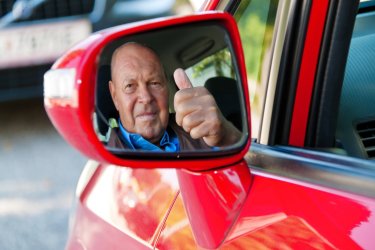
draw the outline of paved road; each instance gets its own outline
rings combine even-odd
[[[69,212],[73,201],[75,187],[80,173],[86,161],[85,157],[66,143],[58,134],[50,122],[44,110],[42,100],[36,100],[5,103],[0,103],[0,243],[0,249],[4,250],[11,249],[21,250],[26,249],[64,249],[67,236]]]

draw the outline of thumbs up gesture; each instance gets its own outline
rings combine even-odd
[[[174,73],[174,79],[179,89],[174,97],[174,106],[176,113],[176,123],[184,129],[194,139],[202,138],[208,146],[215,146],[219,147],[231,145],[239,140],[241,136],[241,132],[237,129],[236,129],[232,123],[225,119],[217,105],[215,99],[205,87],[193,87],[188,77],[183,69],[176,69]]]

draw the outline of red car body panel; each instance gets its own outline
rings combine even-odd
[[[375,242],[368,241],[375,227],[375,200],[332,189],[286,179],[256,171],[251,176],[245,163],[233,167],[205,173],[193,173],[168,169],[162,170],[152,170],[119,168],[104,165],[97,170],[96,177],[91,180],[80,200],[75,224],[71,233],[69,243],[70,249],[80,249],[74,247],[78,242],[85,246],[90,246],[98,231],[82,230],[89,222],[100,229],[100,239],[114,239],[123,245],[140,244],[136,249],[155,246],[160,249],[195,249],[199,247],[231,249],[243,249],[250,245],[255,249],[278,249],[282,248],[301,249],[373,249]],[[201,234],[192,234],[195,229]],[[116,240],[116,235],[123,235]],[[106,240],[100,244],[107,244]],[[112,226],[111,230],[105,229]],[[115,235],[112,230],[117,230]]]
[[[375,201],[370,199],[335,190],[296,182],[267,174],[255,173],[253,179],[252,187],[239,219],[228,238],[227,246],[245,246],[251,244],[253,249],[277,249],[374,249],[375,243],[363,239],[370,239],[375,225]]]
[[[97,169],[79,198],[77,209],[78,210],[68,242],[68,249],[76,249],[77,242],[84,246],[92,246],[92,238],[100,241],[103,236],[106,240],[97,245],[110,246],[123,246],[138,246],[130,249],[149,249],[156,243],[169,211],[179,194],[176,172],[172,169],[155,170],[141,169],[120,168],[110,165],[101,165]],[[91,228],[99,228],[98,230],[81,230],[88,225]],[[126,236],[118,239],[112,235]],[[96,233],[100,228],[100,238]],[[107,226],[112,230],[106,230]],[[116,242],[111,241],[116,238]],[[96,249],[104,249],[100,247]]]
[[[97,170],[80,197],[79,203],[82,210],[77,219],[81,221],[81,217],[86,217],[85,212],[92,211],[107,224],[111,225],[126,234],[141,242],[145,242],[151,246],[157,245],[162,249],[164,244],[169,246],[175,241],[180,243],[186,239],[171,239],[165,236],[165,230],[175,231],[184,220],[190,231],[190,226],[201,233],[194,236],[200,247],[211,248],[219,247],[230,231],[244,204],[251,185],[251,175],[245,161],[231,167],[200,173],[183,170],[176,171],[169,169],[148,170],[144,169],[117,168],[113,166],[102,165]],[[85,242],[85,238],[76,232],[80,226],[80,222],[76,222],[69,242]],[[181,192],[185,205],[181,206],[175,205],[176,199]],[[193,238],[188,236],[187,240]],[[204,204],[203,208],[199,204]]]
[[[220,0],[205,0],[200,9],[202,11],[207,11],[214,10],[216,9],[218,4],[219,4]]]
[[[320,47],[329,5],[329,0],[324,0],[322,1],[313,1],[312,4],[305,42],[297,88],[293,113],[289,139],[289,144],[295,146],[304,146],[305,138],[308,122],[308,115],[310,110],[311,98],[314,86],[315,75],[320,51]]]
[[[371,238],[375,224],[375,200],[331,189],[305,184],[259,172],[255,172],[253,177],[250,191],[236,221],[228,235],[216,239],[225,240],[219,249],[248,249],[249,245],[253,249],[371,249],[375,248],[375,243],[367,240]],[[171,228],[180,228],[180,229],[162,236],[158,248],[163,249],[178,249],[180,247],[170,248],[171,242],[179,242],[186,249],[194,249],[198,247],[191,238],[189,224],[180,223],[188,220],[182,216],[184,207],[180,206],[179,209],[173,208],[168,218],[166,230],[173,231]],[[209,209],[213,207],[205,203],[205,197],[191,205],[204,209]],[[216,227],[220,222],[210,225]],[[176,222],[176,217],[180,218]]]
[[[95,181],[89,184],[80,200],[84,206],[93,211],[101,218],[121,231],[151,245],[158,238],[159,225],[162,225],[164,220],[167,216],[169,208],[173,205],[175,198],[179,193],[175,170],[168,169],[164,170],[151,170],[141,169],[119,168],[104,165],[95,172]]]
[[[79,202],[74,213],[76,217],[74,226],[70,233],[71,235],[66,245],[66,249],[78,250],[89,249],[124,249],[124,245],[126,249],[150,249],[150,247],[145,243],[131,235],[125,234],[112,225],[108,223],[94,213],[83,204]]]

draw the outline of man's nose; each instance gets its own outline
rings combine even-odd
[[[144,103],[149,103],[153,100],[153,96],[151,90],[148,89],[147,86],[143,86],[139,88],[138,99],[139,102]]]

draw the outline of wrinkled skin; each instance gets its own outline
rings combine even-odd
[[[139,134],[154,144],[158,144],[167,127],[169,118],[168,91],[167,81],[160,61],[153,51],[147,48],[137,44],[127,44],[117,49],[112,59],[112,80],[109,84],[111,95],[116,108],[118,110],[121,122],[124,127],[128,132]]]

